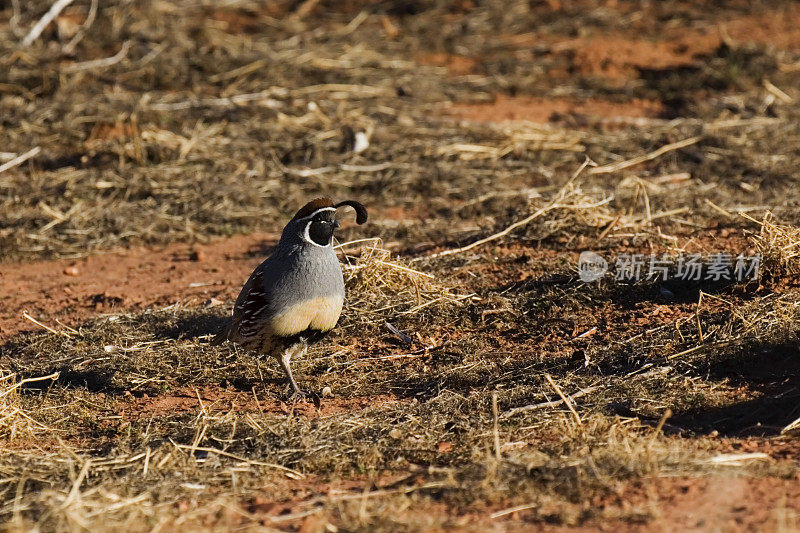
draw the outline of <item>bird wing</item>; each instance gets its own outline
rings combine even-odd
[[[269,324],[267,320],[271,299],[271,294],[264,280],[266,261],[253,272],[238,296],[234,308],[231,323],[212,340],[212,344],[217,344],[229,340],[239,343],[246,342],[251,339],[261,330]]]
[[[256,287],[250,290],[247,296],[240,305],[236,306],[230,339],[234,339],[233,335],[234,333],[239,342],[245,342],[255,337],[265,328],[269,326],[270,306],[271,299],[268,291],[262,289],[256,285]]]

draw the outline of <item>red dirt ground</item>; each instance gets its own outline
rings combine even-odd
[[[229,299],[234,297],[245,278],[276,239],[277,234],[256,234],[218,240],[202,245],[177,244],[155,249],[140,248],[92,256],[78,260],[60,260],[0,265],[1,340],[21,331],[39,328],[21,317],[23,308],[53,327],[55,318],[72,325],[101,312],[130,310],[179,302],[186,305],[200,305],[212,298]],[[752,479],[732,477],[728,479],[657,479],[645,482],[620,483],[617,498],[592,503],[594,507],[610,517],[640,509],[656,517],[647,523],[633,523],[612,518],[596,519],[571,531],[708,531],[712,530],[745,531],[762,528],[777,529],[795,522],[790,510],[800,506],[800,481],[791,479]],[[125,425],[131,420],[176,411],[197,412],[201,407],[219,413],[234,409],[258,410],[277,415],[291,413],[311,417],[323,417],[362,409],[382,403],[400,401],[392,396],[347,399],[327,398],[319,408],[309,401],[290,406],[278,400],[231,389],[210,386],[199,389],[187,388],[151,397],[121,396],[114,404],[114,413],[122,418],[109,423]],[[490,520],[489,515],[506,507],[499,503],[496,508],[475,510],[463,515],[451,517],[458,530],[499,527],[507,531],[565,531],[569,528],[526,522],[526,511],[519,511],[499,520]],[[299,510],[304,502],[327,495],[326,484],[301,480],[297,493],[304,496],[287,501],[259,507],[257,497],[251,511],[270,525],[270,519],[289,509]],[[776,458],[782,458],[785,451],[779,444],[743,441],[731,449],[765,451]],[[317,517],[313,515],[280,523],[313,529],[320,525]],[[337,486],[339,490],[360,494],[365,490],[365,482],[355,482],[355,486]],[[434,506],[424,513],[449,514],[448,510]],[[513,270],[504,274],[511,280],[514,276]]]
[[[157,249],[138,248],[79,259],[0,264],[0,342],[20,332],[41,329],[21,316],[24,311],[54,327],[56,318],[71,326],[102,312],[131,310],[177,303],[196,306],[215,298],[222,300],[233,298],[247,275],[264,255],[264,249],[277,240],[276,234],[256,234],[215,241],[206,245],[176,244]],[[790,530],[796,525],[794,515],[787,510],[800,507],[800,482],[795,479],[759,479],[737,478],[734,470],[728,479],[660,479],[621,485],[617,501],[595,502],[599,508],[644,508],[657,517],[644,525],[607,519],[590,523],[580,531],[660,531],[711,530],[742,531],[759,529]],[[800,4],[783,12],[768,11],[756,18],[732,19],[719,27],[672,33],[657,41],[645,41],[633,34],[578,37],[524,35],[499,37],[507,46],[518,49],[545,42],[557,50],[573,51],[575,65],[582,74],[623,81],[636,75],[638,67],[661,68],[690,64],[698,54],[708,53],[726,39],[772,45],[779,48],[800,48]],[[643,100],[622,104],[599,100],[551,99],[498,95],[493,103],[454,105],[451,110],[459,117],[479,121],[527,120],[546,123],[556,114],[576,113],[606,117],[655,117],[661,112],[661,102]],[[196,411],[202,405],[218,410],[240,407],[284,414],[289,409],[284,403],[259,400],[246,393],[211,387],[199,390],[185,389],[167,396],[120,399],[118,407],[126,418],[177,410]],[[480,58],[459,57],[442,54],[420,54],[416,59],[422,64],[446,66],[452,75],[471,74],[480,66]],[[334,414],[396,399],[385,397],[326,401],[319,412],[310,403],[296,408],[311,416]],[[498,524],[485,517],[499,508],[454,518],[453,523],[464,531],[479,525],[488,529]],[[531,531],[532,524],[525,524],[525,510],[511,514],[503,529]],[[219,16],[218,20],[230,31],[248,31],[250,20]],[[324,527],[314,515],[290,523],[309,531]],[[252,512],[275,516],[282,508],[260,508],[256,498]],[[319,483],[308,486],[307,500],[326,491]],[[564,531],[568,528],[537,524],[532,527],[542,531]],[[362,483],[339,488],[364,492]],[[558,0],[549,0],[551,9],[560,9]],[[445,514],[445,508],[424,511]],[[610,1],[609,8],[625,8]]]
[[[797,49],[800,45],[800,4],[781,11],[770,10],[757,17],[735,18],[713,27],[689,28],[676,28],[667,32],[658,39],[643,39],[634,30],[617,34],[599,34],[576,37],[530,33],[518,35],[501,35],[496,39],[507,48],[503,53],[510,54],[533,47],[547,45],[551,54],[570,53],[570,69],[588,77],[603,78],[608,85],[621,87],[631,80],[639,78],[639,68],[662,69],[692,65],[724,43],[751,43],[772,46],[779,49]],[[454,104],[449,111],[452,115],[478,122],[497,122],[523,120],[540,123],[550,122],[562,115],[576,114],[608,118],[657,118],[663,110],[661,102],[637,99],[623,103],[592,99],[513,97],[497,93],[493,102],[473,104]],[[476,73],[480,70],[481,58],[437,54],[418,54],[417,59],[421,64],[446,66],[450,74],[454,76]],[[554,79],[566,76],[566,71],[552,70],[546,74]],[[624,7],[616,2],[609,2],[608,8],[624,11]],[[560,2],[550,2],[552,9],[561,10]]]
[[[494,102],[486,104],[454,104],[449,111],[454,115],[478,122],[527,121],[539,123],[546,123],[563,114],[573,114],[590,115],[605,118],[624,117],[628,118],[657,117],[663,109],[663,105],[657,101],[638,99],[622,104],[597,99],[579,100],[564,98],[536,98],[523,96],[513,97],[502,95],[497,95]]]
[[[205,245],[176,244],[156,249],[138,248],[90,256],[76,260],[58,260],[0,264],[0,340],[7,339],[17,332],[41,329],[23,317],[23,311],[44,322],[58,319],[69,325],[74,325],[91,316],[106,312],[141,309],[150,306],[164,306],[176,303],[197,305],[214,298],[229,299],[234,297],[251,271],[265,256],[265,250],[278,241],[278,234],[254,234],[221,240]]]

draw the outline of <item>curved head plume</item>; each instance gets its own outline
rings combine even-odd
[[[347,200],[334,204],[330,198],[325,197],[321,197],[313,200],[304,205],[295,215],[293,220],[298,220],[310,217],[316,212],[320,210],[335,210],[340,207],[347,206],[353,207],[356,212],[356,222],[360,225],[364,224],[368,218],[368,212],[364,205],[359,202],[352,200]]]
[[[361,225],[365,223],[368,218],[368,214],[367,210],[364,205],[356,201],[352,200],[346,200],[334,205],[333,207],[338,208],[344,206],[349,206],[354,208],[356,212],[356,220],[357,224]]]

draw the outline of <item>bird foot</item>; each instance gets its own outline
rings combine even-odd
[[[307,393],[303,391],[298,389],[299,390],[292,390],[287,400],[292,403],[296,403],[304,401],[307,399]]]
[[[313,391],[299,389],[291,391],[287,401],[293,404],[310,401],[318,408],[321,404],[321,396],[317,393]]]

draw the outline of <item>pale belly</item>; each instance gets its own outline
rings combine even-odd
[[[270,329],[276,336],[288,336],[295,335],[309,329],[321,331],[328,331],[335,326],[340,316],[344,299],[340,296],[331,296],[329,297],[320,297],[303,301],[290,307],[281,313],[272,318],[270,322]]]

